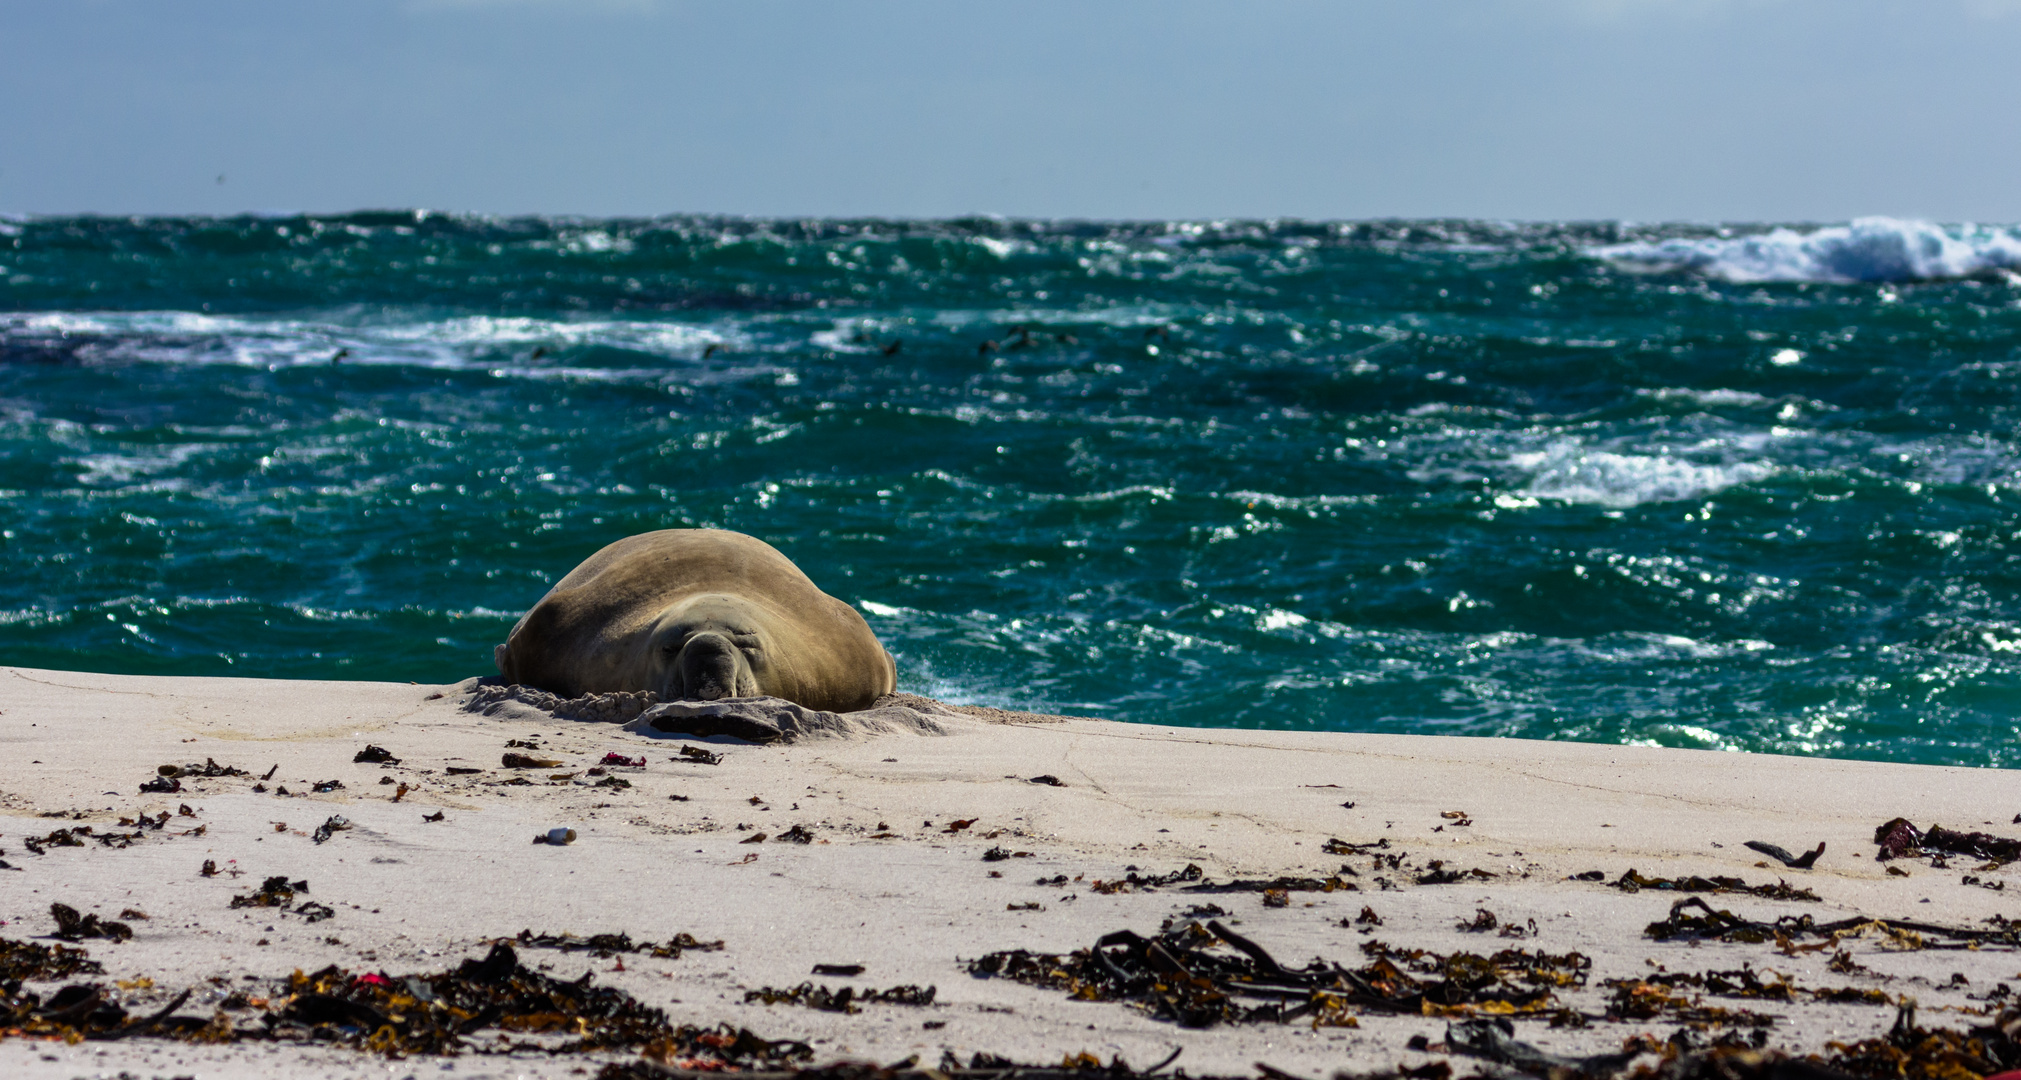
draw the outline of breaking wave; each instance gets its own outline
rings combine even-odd
[[[1663,273],[1685,272],[1737,283],[1772,282],[1871,283],[1943,280],[2021,271],[2021,231],[2013,227],[1946,225],[1887,217],[1865,217],[1847,224],[1800,232],[1786,227],[1742,237],[1684,238],[1632,242],[1589,248],[1588,253],[1628,270]]]

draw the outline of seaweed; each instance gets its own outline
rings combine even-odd
[[[486,1053],[538,1048],[560,1053],[634,1047],[659,1060],[687,1059],[717,1067],[752,1064],[777,1066],[812,1057],[812,1050],[799,1042],[765,1040],[738,1028],[671,1027],[663,1010],[648,1007],[620,989],[596,985],[589,976],[568,982],[522,966],[513,947],[499,942],[482,960],[466,959],[453,971],[396,977],[380,973],[353,973],[333,966],[288,980],[288,994],[264,1020],[266,1038],[340,1043],[395,1057],[419,1053],[447,1055],[472,1047],[465,1040],[479,1029],[569,1037],[556,1045],[512,1043],[503,1037],[483,1047]]]
[[[1916,1022],[1916,1004],[1911,1000],[1900,1003],[1894,1024],[1886,1035],[1849,1043],[1833,1041],[1826,1045],[1825,1065],[1864,1080],[1961,1080],[1968,1076],[1985,1076],[2021,1068],[2021,1046],[2014,1037],[2021,1032],[2021,1011],[2003,1010],[1988,1024],[1964,1030],[1921,1028]]]
[[[931,1005],[937,993],[937,987],[922,987],[908,984],[884,989],[858,992],[855,987],[845,986],[838,991],[810,982],[804,982],[795,987],[784,988],[763,987],[745,992],[744,999],[746,1003],[761,1001],[768,1005],[784,1003],[800,1005],[822,1011],[852,1014],[860,1011],[858,1003],[885,1003],[918,1006]]]
[[[1820,842],[1816,848],[1798,856],[1775,844],[1756,840],[1745,841],[1744,846],[1776,859],[1789,869],[1810,869],[1826,849],[1825,842]]]
[[[0,984],[10,984],[26,980],[49,981],[81,974],[98,974],[103,972],[103,966],[90,958],[87,950],[63,945],[46,945],[0,938]]]
[[[2000,837],[1982,832],[1963,832],[1934,825],[1924,832],[1904,818],[1894,818],[1876,828],[1874,841],[1880,849],[1876,860],[1921,857],[1935,852],[1970,855],[2000,863],[2021,859],[2021,840]]]
[[[290,909],[299,893],[309,892],[308,883],[304,880],[290,881],[284,874],[266,877],[259,889],[250,894],[234,897],[229,904],[229,908],[236,909],[250,907],[275,908],[285,911]]]
[[[1611,887],[1628,892],[1635,892],[1647,889],[1682,892],[1729,893],[1743,893],[1767,899],[1818,902],[1821,898],[1809,889],[1793,887],[1780,880],[1774,885],[1748,885],[1743,879],[1723,876],[1712,877],[1692,876],[1677,878],[1650,878],[1631,868],[1622,877],[1611,883]]]
[[[986,1053],[975,1053],[966,1066],[946,1049],[938,1067],[921,1066],[916,1056],[884,1067],[860,1062],[838,1061],[818,1067],[773,1071],[746,1070],[739,1073],[740,1080],[1152,1080],[1159,1077],[1185,1077],[1186,1073],[1167,1074],[1162,1071],[1178,1057],[1178,1050],[1150,1069],[1138,1071],[1118,1056],[1105,1065],[1089,1053],[1072,1054],[1053,1065],[1027,1064]],[[649,1060],[607,1063],[596,1075],[595,1080],[715,1080],[704,1062],[687,1063],[688,1067],[672,1067]],[[1418,1070],[1400,1070],[1383,1080],[1449,1080],[1450,1068],[1440,1061]],[[1259,1062],[1258,1071],[1268,1080],[1297,1080],[1287,1074]],[[1205,1075],[1189,1080],[1255,1080],[1254,1076],[1224,1077]]]
[[[1535,1011],[1554,1005],[1553,988],[1583,985],[1591,961],[1576,952],[1559,956],[1512,949],[1485,956],[1465,952],[1442,956],[1420,950],[1394,952],[1378,941],[1362,947],[1373,961],[1357,971],[1319,958],[1301,968],[1285,968],[1262,947],[1214,920],[1204,926],[1194,921],[1147,938],[1125,929],[1101,937],[1092,947],[1064,955],[1036,953],[1021,949],[993,952],[965,964],[976,977],[999,977],[1065,991],[1079,1000],[1128,1002],[1156,1017],[1190,1027],[1309,1019],[1316,1026],[1355,1026],[1358,1009],[1425,1015]]]
[[[497,940],[489,944],[513,944],[523,948],[553,949],[564,952],[589,951],[599,958],[608,958],[619,953],[643,953],[659,958],[678,958],[686,951],[721,951],[724,947],[724,941],[703,942],[685,932],[677,933],[662,943],[648,940],[635,942],[624,932],[596,934],[585,938],[566,933],[559,934],[547,933],[536,934],[524,928],[515,938]]]
[[[1991,945],[2021,949],[2021,921],[2010,922],[1995,915],[1992,929],[1947,926],[1908,920],[1881,920],[1859,915],[1820,924],[1809,915],[1783,916],[1767,922],[1745,918],[1723,909],[1715,909],[1698,897],[1688,897],[1674,903],[1666,919],[1646,926],[1644,935],[1657,940],[1712,940],[1749,943],[1774,942],[1786,949],[1822,950],[1845,938],[1875,932],[1900,949],[1976,949]],[[1801,946],[1793,944],[1806,938],[1824,939],[1820,944]]]
[[[250,776],[249,772],[240,768],[218,765],[213,758],[207,758],[205,763],[201,765],[192,764],[184,765],[165,764],[158,767],[157,772],[158,776],[169,778],[192,777],[212,778],[221,777]]]
[[[126,941],[134,937],[131,927],[122,922],[103,920],[96,914],[83,913],[65,904],[58,902],[51,905],[50,912],[57,925],[54,936],[69,941],[76,941],[88,938],[100,938],[116,942]]]
[[[1486,1017],[1448,1025],[1445,1042],[1454,1052],[1481,1058],[1554,1079],[1576,1076],[1607,1077],[1619,1072],[1641,1052],[1636,1050],[1574,1058],[1555,1054],[1514,1038],[1514,1025],[1505,1017]]]
[[[385,748],[369,743],[365,748],[357,752],[353,759],[353,763],[369,763],[391,765],[398,765],[402,761]]]
[[[679,756],[671,759],[677,762],[687,762],[711,765],[720,765],[725,756],[720,753],[712,752],[694,745],[684,745],[679,748]]]

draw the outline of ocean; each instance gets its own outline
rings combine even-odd
[[[2021,766],[2021,520],[2021,230],[1882,219],[1802,226],[1240,221],[1145,222],[493,218],[408,211],[234,218],[8,218],[0,233],[0,663],[109,672],[443,682],[491,672],[491,649],[549,585],[603,543],[650,529],[709,526],[759,535],[863,614],[897,658],[901,688],[963,702],[1170,724],[1544,738],[1986,766]]]

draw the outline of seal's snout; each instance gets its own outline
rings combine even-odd
[[[736,695],[740,654],[735,645],[726,637],[718,633],[704,632],[693,636],[682,649],[676,664],[677,688],[683,699],[708,701]]]

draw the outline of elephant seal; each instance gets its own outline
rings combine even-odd
[[[818,711],[843,712],[868,709],[879,696],[895,690],[895,663],[856,610],[823,592],[783,554],[759,539],[730,530],[660,530],[619,540],[596,552],[560,581],[522,617],[493,655],[504,680],[568,697],[620,691],[653,691],[663,702],[772,695]]]

